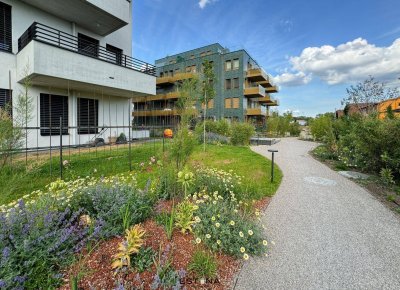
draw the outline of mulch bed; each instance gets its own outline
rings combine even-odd
[[[115,273],[111,267],[112,260],[117,251],[118,246],[122,241],[124,237],[117,237],[100,243],[92,253],[84,255],[85,259],[81,265],[75,264],[68,269],[65,274],[65,283],[60,289],[65,290],[70,289],[70,277],[78,272],[83,270],[83,276],[79,282],[79,289],[114,289],[120,280],[130,283],[132,289],[139,288],[149,289],[156,271],[154,264],[149,270],[142,273],[132,272],[125,275]],[[193,234],[183,234],[179,231],[175,230],[171,240],[168,240],[164,229],[153,220],[149,219],[142,224],[146,232],[144,247],[151,247],[157,254],[160,250],[164,250],[169,244],[173,268],[177,270],[186,270],[196,249],[201,249],[201,246],[195,244]],[[191,273],[187,273],[186,278],[181,280],[182,286],[188,289],[230,289],[232,286],[233,278],[238,271],[240,267],[241,262],[229,256],[220,253],[216,255],[218,263],[218,269],[217,280],[209,281],[202,285],[200,281],[195,279]],[[156,204],[156,211],[170,211],[172,207],[172,201],[164,201]],[[257,206],[264,207],[268,204],[269,198],[257,202]]]

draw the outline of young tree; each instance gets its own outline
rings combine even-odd
[[[26,138],[28,133],[26,128],[29,122],[33,117],[32,113],[33,111],[33,101],[29,93],[31,85],[31,79],[29,75],[29,65],[24,70],[23,74],[24,76],[23,87],[15,101],[7,104],[5,108],[1,109],[0,110],[0,169],[6,165],[14,150],[23,146],[23,139]]]
[[[202,86],[202,92],[201,96],[199,100],[201,104],[204,104],[203,117],[203,149],[205,152],[206,144],[206,122],[207,107],[210,100],[213,100],[216,94],[214,87],[214,84],[216,80],[213,66],[211,62],[207,60],[206,59],[203,63]]]
[[[375,109],[375,104],[388,99],[393,98],[398,96],[399,92],[397,88],[387,88],[386,83],[377,81],[370,75],[369,78],[359,83],[354,86],[352,85],[346,89],[347,95],[342,101],[342,105],[355,104],[358,106],[359,111],[361,111],[361,106],[362,104],[367,106],[367,113],[372,113]]]

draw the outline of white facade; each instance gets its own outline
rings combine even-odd
[[[110,137],[116,137],[123,132],[129,137],[129,128],[115,128],[103,130],[102,127],[114,126],[118,127],[130,125],[132,120],[132,98],[155,94],[155,77],[152,73],[152,66],[131,58],[132,48],[132,2],[127,0],[108,1],[104,0],[29,0],[0,0],[1,2],[11,6],[12,53],[0,50],[0,89],[12,90],[13,103],[24,90],[23,81],[28,76],[32,83],[28,93],[34,103],[31,121],[27,127],[40,127],[42,109],[40,103],[41,94],[59,95],[68,97],[68,127],[78,126],[78,99],[97,99],[98,110],[95,122],[99,128],[96,134],[78,134],[77,128],[70,128],[67,134],[62,136],[64,145],[75,145],[88,143],[98,137],[104,138],[107,143]],[[36,129],[29,130],[27,147],[38,147],[59,146],[60,136],[46,136]],[[78,34],[98,40],[98,45],[78,48],[81,44]],[[35,37],[22,42],[24,34],[34,22],[40,23],[35,27]],[[108,50],[108,45],[122,50],[122,53],[114,54]],[[89,52],[81,52],[87,48]]]

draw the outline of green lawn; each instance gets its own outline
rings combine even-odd
[[[255,199],[265,196],[271,196],[277,189],[282,177],[280,170],[276,167],[274,184],[270,184],[270,161],[251,151],[248,147],[218,146],[208,145],[206,153],[202,152],[202,146],[197,147],[192,157],[191,164],[200,164],[225,170],[233,170],[238,174],[244,176],[247,184],[255,193]],[[42,189],[52,181],[56,180],[60,176],[59,165],[59,156],[54,156],[51,163],[47,155],[46,159],[40,158],[31,158],[28,163],[28,170],[25,169],[25,162],[21,161],[12,167],[3,168],[0,172],[0,204],[5,204],[17,199],[35,190]],[[128,148],[114,149],[110,151],[109,147],[102,147],[97,150],[93,149],[89,152],[77,154],[68,154],[68,151],[64,152],[64,160],[69,160],[69,166],[64,171],[64,180],[70,180],[78,177],[93,176],[107,176],[129,171]],[[163,144],[159,143],[149,143],[138,146],[133,146],[131,155],[133,170],[137,172],[138,184],[143,187],[148,179],[158,174],[157,171],[140,170],[139,164],[143,162],[147,165],[151,156],[161,156]],[[168,143],[164,148],[168,149]]]
[[[276,191],[280,184],[282,177],[282,173],[276,163],[275,166],[274,184],[270,182],[271,170],[271,161],[260,155],[252,151],[247,147],[240,147],[225,145],[221,146],[213,145],[208,145],[205,152],[203,152],[203,146],[198,146],[194,154],[193,153],[191,164],[201,164],[208,167],[213,167],[225,170],[225,171],[232,170],[239,175],[243,176],[246,181],[246,184],[253,189],[256,193],[252,198],[259,199],[265,196],[272,196]]]

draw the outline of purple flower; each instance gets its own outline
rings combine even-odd
[[[7,284],[4,280],[0,280],[0,288],[4,288],[8,285]]]

